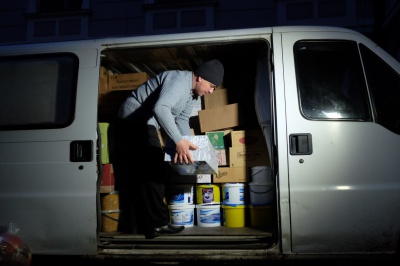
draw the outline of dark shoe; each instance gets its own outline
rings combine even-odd
[[[169,224],[156,228],[155,228],[150,232],[145,234],[146,239],[152,239],[159,236],[163,234],[173,234],[178,233],[184,230],[185,228],[185,226],[178,226],[167,223]]]

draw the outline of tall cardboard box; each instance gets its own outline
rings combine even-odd
[[[239,103],[235,103],[210,109],[201,110],[198,112],[199,116],[200,129],[202,133],[210,131],[216,131],[218,130],[232,128],[243,124],[243,120],[239,111]]]

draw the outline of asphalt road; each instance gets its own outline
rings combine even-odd
[[[392,259],[383,259],[379,258],[375,259],[355,260],[348,259],[336,260],[332,259],[328,260],[291,260],[269,261],[265,261],[261,262],[257,261],[221,262],[194,262],[142,262],[127,260],[121,260],[115,259],[105,260],[83,259],[79,257],[51,256],[49,257],[34,256],[30,266],[55,265],[69,265],[74,266],[74,264],[78,265],[93,266],[139,266],[175,265],[178,266],[228,266],[232,265],[241,266],[295,266],[301,266],[396,266],[400,265],[400,260]]]

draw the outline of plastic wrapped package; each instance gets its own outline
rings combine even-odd
[[[6,225],[0,226],[0,266],[28,266],[31,264],[32,256],[31,252],[28,246],[21,238],[16,235],[19,229],[15,227],[12,223]]]
[[[190,164],[186,165],[184,162],[182,165],[178,163],[174,165],[173,161],[175,154],[175,147],[170,143],[172,142],[167,142],[166,150],[164,159],[181,175],[213,174],[218,173],[218,152],[211,143],[207,135],[199,135],[197,136],[182,136],[187,140],[193,143],[198,146],[198,150],[192,150],[190,151],[195,161],[194,164]]]

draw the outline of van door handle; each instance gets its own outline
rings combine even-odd
[[[70,144],[70,161],[73,162],[87,162],[92,161],[93,157],[92,152],[93,142],[90,140],[82,140],[80,141],[72,141]]]
[[[312,149],[312,135],[308,133],[304,133],[300,134],[292,134],[289,136],[290,152],[291,155],[311,155],[313,150]]]

